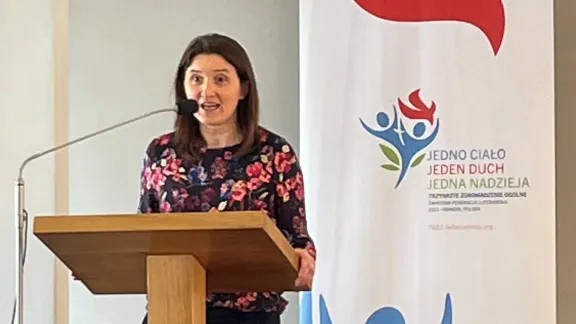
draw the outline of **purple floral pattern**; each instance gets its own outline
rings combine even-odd
[[[141,183],[139,213],[194,212],[244,210],[265,210],[295,248],[305,248],[316,258],[314,243],[307,234],[304,195],[304,185],[301,169],[296,155],[291,145],[283,138],[263,128],[259,128],[260,141],[251,153],[240,157],[233,156],[236,146],[226,148],[205,150],[200,162],[194,162],[180,154],[173,143],[173,133],[169,133],[154,139],[148,146],[141,175]],[[288,303],[278,292],[240,293],[210,294],[207,298],[207,306],[226,307],[246,311],[283,311]]]

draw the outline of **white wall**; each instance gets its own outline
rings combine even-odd
[[[197,34],[213,31],[224,33],[236,38],[246,47],[254,63],[262,99],[262,124],[280,133],[298,147],[298,2],[250,0],[234,1],[166,0],[161,2],[154,0],[126,1],[105,0],[72,0],[70,11],[70,137],[73,138],[133,116],[170,105],[172,79],[181,53],[189,41]],[[135,212],[139,193],[139,173],[145,146],[152,137],[171,129],[173,115],[157,116],[93,140],[70,150],[70,213],[102,213]],[[116,324],[139,323],[145,311],[145,298],[141,296],[110,296],[94,297],[78,282],[70,282],[70,324]],[[297,296],[292,294],[290,305],[284,316],[284,323],[297,323]]]
[[[29,155],[52,146],[54,142],[53,131],[54,116],[53,93],[53,49],[51,7],[51,2],[44,0],[0,0],[0,146],[2,150],[0,164],[0,254],[0,323],[10,323],[15,295],[16,267],[16,249],[15,194],[14,187],[20,163]],[[29,233],[25,293],[25,324],[53,324],[53,278],[54,260],[52,254],[32,236],[32,223],[30,223]],[[39,214],[51,214],[54,210],[54,156],[48,156],[30,164],[25,170],[26,190],[26,207],[31,216]]]

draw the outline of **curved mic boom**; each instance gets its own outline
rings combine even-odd
[[[27,245],[28,214],[24,206],[25,187],[24,183],[23,174],[24,169],[28,163],[41,157],[73,145],[88,139],[154,115],[167,112],[175,112],[179,115],[192,115],[200,109],[196,100],[188,99],[176,102],[176,108],[171,108],[156,110],[116,124],[97,131],[38,153],[34,154],[23,161],[20,167],[16,185],[16,211],[18,234],[18,254],[17,261],[18,265],[17,288],[17,296],[15,300],[11,324],[15,323],[17,309],[18,311],[18,324],[23,324],[23,314],[24,308],[23,304],[24,296],[24,268],[26,255]]]

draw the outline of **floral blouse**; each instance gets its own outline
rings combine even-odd
[[[154,139],[148,146],[141,175],[141,183],[139,213],[194,212],[244,210],[265,210],[289,241],[294,248],[306,248],[315,259],[315,247],[307,232],[304,198],[304,187],[302,174],[297,157],[291,145],[283,138],[265,129],[260,127],[260,141],[251,154],[233,158],[233,152],[240,145],[219,149],[208,149],[197,164],[183,157],[173,143],[173,132]],[[276,292],[250,293],[228,293],[208,294],[207,299],[207,306],[232,308],[244,311],[270,311],[283,312],[288,302]],[[219,217],[216,212],[213,217]]]

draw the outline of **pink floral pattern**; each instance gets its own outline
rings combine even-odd
[[[305,248],[316,258],[314,243],[307,234],[304,195],[304,183],[298,159],[291,145],[283,138],[263,128],[260,128],[260,141],[251,153],[240,157],[233,157],[236,146],[220,149],[212,149],[206,150],[200,162],[195,163],[181,155],[175,147],[173,141],[173,133],[162,135],[151,142],[147,150],[142,171],[139,209],[139,213],[193,212],[243,210],[265,210],[295,248]],[[212,294],[207,297],[207,306],[226,307],[247,311],[283,311],[288,302],[277,292],[268,292],[260,293],[239,293]]]

